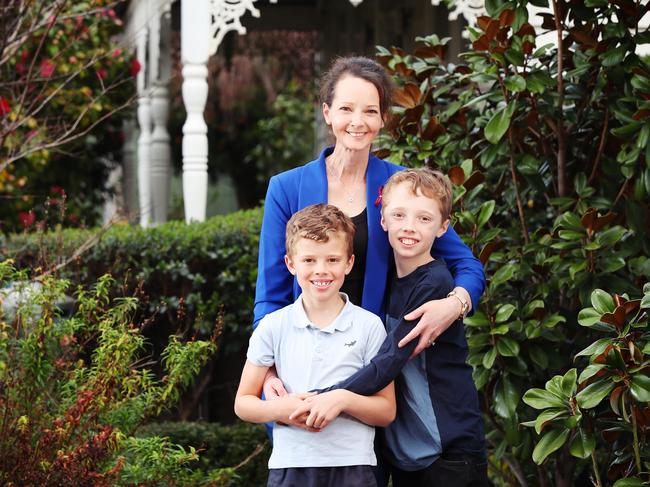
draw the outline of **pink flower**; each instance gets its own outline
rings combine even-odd
[[[26,228],[27,228],[33,225],[35,221],[35,215],[33,211],[28,211],[30,212],[20,212],[18,213],[18,217],[22,225]]]
[[[113,58],[117,58],[118,57],[122,54],[122,50],[118,48],[117,48],[115,49],[114,49],[111,55]]]
[[[47,78],[51,77],[54,72],[56,68],[55,64],[51,61],[48,59],[46,59],[41,62],[40,67],[40,73],[41,77],[46,78]]]
[[[131,62],[130,73],[132,77],[135,77],[139,72],[141,68],[141,65],[137,59],[133,59]]]
[[[9,103],[5,97],[0,96],[0,116],[3,116],[8,114],[11,110]]]

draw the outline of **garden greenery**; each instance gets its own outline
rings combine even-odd
[[[580,480],[598,485],[635,486],[650,481],[650,379],[650,351],[648,327],[650,300],[650,243],[648,239],[650,186],[650,64],[634,53],[637,45],[650,43],[650,33],[639,28],[639,21],[648,11],[648,4],[627,0],[553,1],[544,17],[543,28],[558,32],[559,48],[540,44],[528,18],[527,1],[486,1],[487,16],[479,17],[476,28],[468,28],[473,50],[462,55],[458,65],[444,63],[447,40],[433,35],[419,39],[420,45],[412,54],[397,48],[379,48],[378,57],[394,75],[398,86],[396,100],[399,105],[378,154],[400,164],[437,166],[448,173],[455,186],[455,227],[486,267],[487,290],[474,315],[466,320],[472,366],[486,420],[490,476],[496,485],[569,486]],[[547,6],[544,0],[534,0],[536,6]]]
[[[10,260],[0,264],[1,311],[0,316],[0,437],[0,484],[5,485],[81,486],[138,485],[197,485],[202,482],[187,465],[198,458],[196,449],[179,447],[160,437],[144,438],[133,435],[140,425],[172,407],[215,350],[215,335],[209,340],[185,340],[173,335],[163,353],[163,374],[159,379],[152,369],[140,324],[132,320],[138,301],[130,296],[112,297],[113,279],[104,275],[91,287],[78,287],[74,292],[75,308],[67,316],[62,313],[60,304],[71,290],[69,281],[47,275],[37,282],[27,280],[27,272],[15,270]],[[224,472],[218,469],[205,474],[205,481],[223,478]]]

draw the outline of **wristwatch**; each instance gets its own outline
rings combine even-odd
[[[460,319],[464,319],[467,315],[469,311],[469,304],[465,298],[454,290],[453,290],[449,293],[448,293],[447,297],[454,297],[460,302],[461,306],[461,313],[460,313],[458,318]]]

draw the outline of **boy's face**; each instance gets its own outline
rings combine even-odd
[[[435,239],[443,235],[448,228],[449,219],[442,220],[439,204],[435,199],[426,196],[419,192],[416,196],[411,189],[411,184],[406,182],[397,185],[391,191],[382,209],[381,225],[388,234],[389,242],[394,251],[396,259],[412,262],[417,266],[430,261],[430,250]]]
[[[318,242],[305,238],[300,238],[294,246],[292,254],[285,256],[285,262],[290,272],[296,276],[303,293],[303,298],[311,301],[325,302],[331,299],[338,299],[338,293],[344,281],[345,277],[351,270],[354,260],[354,256],[348,256],[345,237],[341,232],[331,233],[327,242]]]

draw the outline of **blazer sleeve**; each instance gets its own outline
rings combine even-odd
[[[432,248],[432,254],[435,259],[442,258],[445,262],[453,277],[455,286],[462,287],[467,290],[470,295],[472,302],[472,313],[476,308],[481,296],[485,289],[486,281],[483,266],[479,260],[474,256],[469,248],[461,239],[455,231],[450,225],[448,229],[442,237],[436,238]]]
[[[270,180],[266,196],[259,244],[258,271],[255,295],[253,328],[256,328],[260,320],[267,314],[292,303],[293,285],[293,277],[288,271],[284,262],[286,224],[292,214],[288,196],[282,185],[282,181],[276,176]]]

